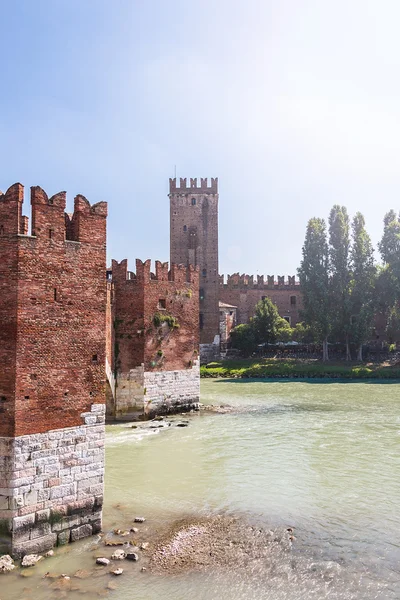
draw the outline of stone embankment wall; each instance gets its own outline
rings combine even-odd
[[[30,553],[41,553],[56,545],[62,545],[99,532],[101,527],[104,473],[105,404],[94,404],[89,413],[82,413],[82,426],[61,429],[13,438],[0,438],[0,543],[1,550],[18,557]]]
[[[128,418],[143,415],[149,418],[158,414],[165,414],[185,411],[198,408],[200,397],[200,362],[197,357],[191,368],[171,371],[144,371],[144,365],[131,370],[126,376],[121,374],[118,378],[118,390],[114,416],[118,418]]]

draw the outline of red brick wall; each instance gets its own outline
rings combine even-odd
[[[9,322],[13,335],[3,358],[15,373],[10,379],[15,380],[14,409],[8,415],[9,426],[0,428],[1,435],[6,435],[5,429],[16,435],[39,433],[54,429],[80,425],[80,413],[90,410],[92,404],[105,402],[105,373],[106,282],[105,278],[106,226],[107,206],[104,202],[91,206],[81,195],[76,198],[72,222],[65,215],[65,192],[49,198],[41,188],[34,187],[31,191],[32,217],[32,236],[11,234],[0,239],[0,259],[11,267],[0,272],[0,285],[14,297],[8,300],[2,296],[0,300],[0,312]],[[0,379],[0,396],[9,394],[12,390]],[[0,214],[0,221],[7,205],[5,201]],[[18,322],[15,328],[15,313]]]
[[[15,427],[14,413],[15,409],[15,382],[17,325],[18,239],[17,235],[20,230],[21,216],[23,197],[23,187],[19,184],[15,184],[6,193],[0,195],[0,321],[1,325],[0,330],[0,436],[10,437],[14,435]]]
[[[269,297],[277,306],[280,317],[289,316],[293,328],[300,319],[300,312],[302,308],[302,297],[299,285],[293,283],[294,278],[291,278],[290,283],[284,283],[280,277],[279,282],[265,284],[261,281],[259,285],[253,283],[253,277],[245,276],[241,276],[237,275],[228,276],[228,283],[224,284],[220,282],[219,291],[219,299],[221,302],[237,306],[237,324],[247,323],[254,314],[256,304],[264,297]],[[296,298],[294,305],[291,301],[292,297]]]
[[[168,263],[156,262],[156,274],[150,273],[150,260],[144,261],[136,260],[136,274],[128,272],[126,259],[120,263],[112,262],[112,276],[114,288],[115,322],[115,364],[118,372],[124,373],[144,363],[146,370],[172,370],[189,368],[197,353],[199,341],[198,324],[199,314],[198,285],[198,269],[172,265],[168,271]],[[156,314],[173,316],[179,325],[175,330],[166,325],[156,326],[153,319]]]

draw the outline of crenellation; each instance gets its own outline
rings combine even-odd
[[[218,178],[210,178],[210,186],[208,183],[208,178],[200,178],[200,184],[199,186],[197,178],[190,178],[189,187],[187,184],[187,178],[180,178],[180,182],[178,187],[176,178],[170,178],[169,183],[169,190],[170,194],[189,194],[194,191],[197,193],[218,194]]]

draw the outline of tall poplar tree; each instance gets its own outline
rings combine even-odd
[[[351,330],[351,280],[349,259],[350,251],[349,218],[346,207],[338,205],[334,205],[330,211],[329,220],[329,248],[331,283],[331,296],[332,304],[331,309],[332,325],[334,334],[337,339],[345,341],[346,347],[346,360],[351,360],[349,341]]]
[[[377,293],[379,300],[381,312],[386,314],[388,320],[395,309],[396,311],[400,296],[400,221],[394,210],[390,210],[384,217],[384,229],[382,238],[378,246],[384,265],[380,271],[377,283]]]
[[[377,303],[375,300],[375,288],[377,273],[377,269],[374,260],[372,242],[365,228],[365,220],[363,215],[359,211],[354,217],[352,223],[352,245],[350,257],[351,271],[351,336],[357,345],[357,360],[362,361],[362,350],[363,344],[369,337],[371,330]]]
[[[305,240],[302,250],[302,259],[298,273],[303,296],[303,305],[302,318],[305,324],[309,326],[317,340],[321,341],[323,345],[323,360],[329,360],[328,347],[328,338],[331,330],[329,280],[329,258],[325,220],[318,218],[313,218],[308,221]]]

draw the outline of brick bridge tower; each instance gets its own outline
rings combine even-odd
[[[218,178],[212,178],[209,186],[207,178],[202,178],[199,187],[196,178],[191,178],[188,186],[186,178],[181,178],[179,187],[175,178],[170,180],[169,186],[170,210],[170,263],[198,266],[200,271],[199,293],[200,301],[200,352],[203,360],[211,359],[219,350],[219,305],[218,246]]]
[[[103,202],[91,206],[83,196],[76,196],[73,215],[65,214],[66,194],[61,192],[49,198],[40,187],[31,188],[32,232],[28,235],[28,219],[22,215],[23,185],[16,183],[0,196],[0,540],[0,554],[4,550],[16,556],[47,550],[53,546],[82,538],[101,530],[101,509],[103,501],[106,327],[106,227],[107,205]]]

